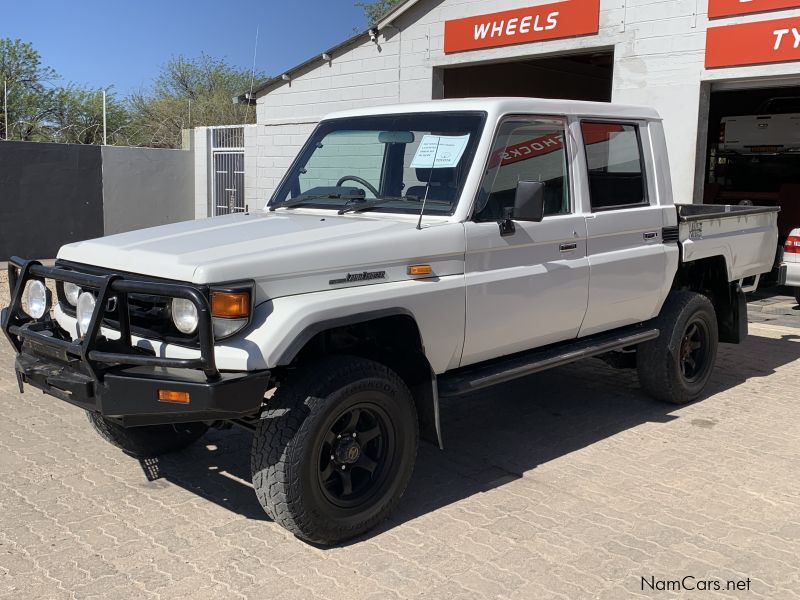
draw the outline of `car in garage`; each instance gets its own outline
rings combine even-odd
[[[775,155],[800,152],[800,97],[775,97],[767,100],[758,108],[755,114],[725,117],[721,120],[719,149],[720,153],[727,153],[757,155]]]
[[[783,249],[783,264],[785,265],[786,277],[785,283],[793,289],[795,298],[798,304],[800,304],[800,228],[795,228],[788,236]]]

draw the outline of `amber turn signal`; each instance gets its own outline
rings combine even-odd
[[[412,276],[419,276],[430,275],[433,271],[431,265],[413,265],[408,267],[408,274]]]
[[[250,293],[246,291],[242,292],[227,292],[213,291],[211,295],[211,309],[213,317],[232,318],[248,318],[250,311]]]
[[[190,403],[190,396],[189,392],[185,392],[172,390],[158,389],[158,400],[163,402],[186,403]]]

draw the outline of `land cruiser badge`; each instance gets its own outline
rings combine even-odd
[[[345,278],[335,279],[330,280],[328,284],[333,285],[366,281],[378,279],[385,279],[386,275],[386,271],[377,271],[369,272],[365,271],[361,273],[348,273]]]

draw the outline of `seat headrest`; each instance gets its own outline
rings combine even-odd
[[[433,169],[429,168],[416,168],[416,177],[419,182],[425,183],[429,181],[429,180],[434,183],[454,183],[456,168],[437,168]]]

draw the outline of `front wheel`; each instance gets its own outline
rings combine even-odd
[[[418,440],[418,425],[414,403],[409,389],[397,374],[379,363],[351,356],[335,356],[298,370],[277,390],[256,429],[251,456],[252,480],[258,499],[269,516],[296,536],[310,542],[329,545],[344,541],[367,531],[384,519],[395,507],[408,484],[415,462]]]
[[[637,365],[641,386],[650,396],[662,401],[675,404],[684,404],[695,400],[700,397],[711,375],[717,354],[718,340],[718,327],[714,307],[705,295],[686,291],[677,291],[669,295],[659,316],[655,321],[661,333],[658,338],[639,345]]]

